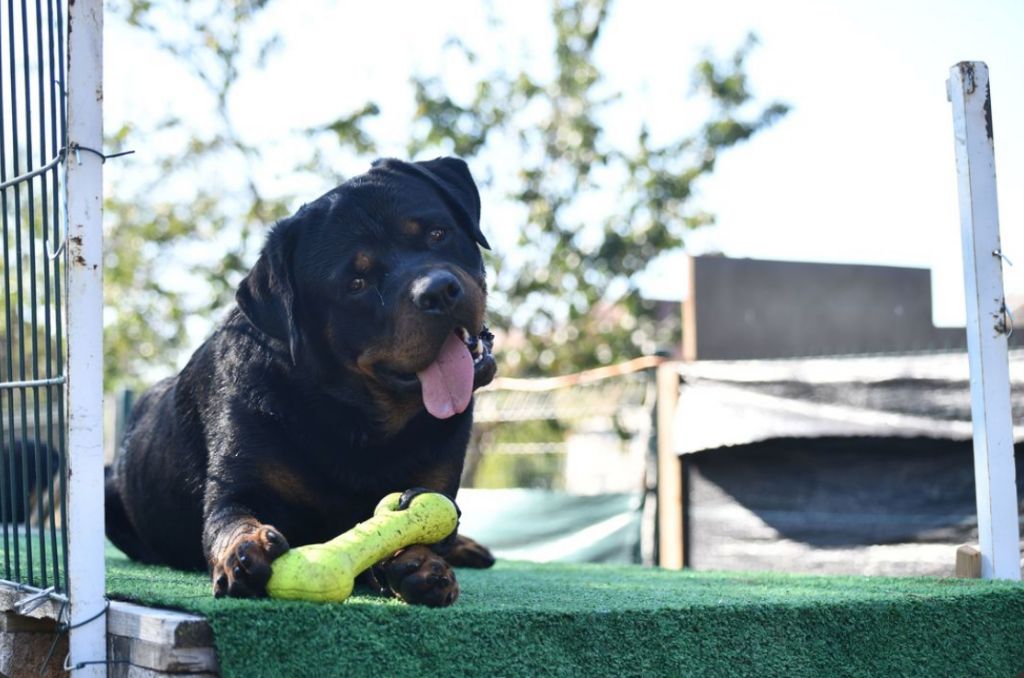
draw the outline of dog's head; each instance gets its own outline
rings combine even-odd
[[[480,247],[490,247],[480,229],[480,197],[465,162],[452,158],[439,159],[410,163],[389,159],[376,161],[368,172],[350,180],[276,224],[257,262],[237,290],[238,306],[253,325],[267,335],[288,345],[294,364],[313,369],[324,382],[354,385],[353,395],[368,394],[384,418],[400,426],[424,406],[435,418],[449,418],[467,409],[473,390],[491,381],[496,367],[490,352],[490,335],[484,324],[486,284]]]

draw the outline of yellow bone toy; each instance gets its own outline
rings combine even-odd
[[[442,540],[454,532],[458,523],[458,511],[453,501],[441,493],[427,492],[415,496],[406,509],[398,509],[401,493],[389,494],[377,506],[372,517],[326,543],[307,545],[292,549],[275,560],[272,565],[272,574],[267,586],[269,597],[319,602],[342,602],[352,593],[355,576],[404,547],[416,544],[432,544]]]

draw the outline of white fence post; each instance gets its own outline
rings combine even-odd
[[[102,152],[102,50],[103,0],[78,0],[69,3],[67,69],[68,80],[67,183],[67,231],[68,398],[69,418],[67,499],[68,551],[68,593],[70,612],[70,655],[67,662],[77,676],[107,676],[105,606],[102,343],[102,157],[84,148]]]
[[[970,365],[975,477],[982,577],[1019,580],[1021,576],[1018,505],[1017,500],[1008,367],[1007,337],[1013,326],[1005,305],[998,217],[990,92],[987,66],[981,62],[962,62],[952,67],[947,85],[948,98],[952,102],[964,266],[967,314],[966,330]]]

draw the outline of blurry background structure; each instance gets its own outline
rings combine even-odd
[[[681,455],[682,502],[658,508],[679,511],[685,565],[698,569],[762,569],[804,572],[952,575],[956,545],[977,540],[970,390],[964,328],[936,328],[932,326],[927,271],[904,268],[711,258],[691,261],[692,291],[684,312],[687,362],[678,364],[681,383],[673,434],[673,452]],[[1021,332],[1010,335],[1010,370],[1015,441],[1022,440],[1024,355]],[[1024,474],[1024,459],[1017,455],[1017,476]]]

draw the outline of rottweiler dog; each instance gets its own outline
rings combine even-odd
[[[158,383],[138,398],[121,448],[106,480],[107,535],[132,559],[187,569],[209,569],[215,596],[264,596],[272,561],[292,546],[326,541],[371,516],[376,503],[388,493],[418,487],[456,496],[472,421],[472,391],[492,381],[496,369],[485,319],[486,283],[480,247],[490,248],[480,228],[480,198],[466,163],[453,157],[420,162],[385,159],[274,225],[258,260],[236,290],[237,305],[177,375]],[[408,602],[436,606],[452,604],[460,591],[450,565],[488,567],[495,561],[487,549],[460,535],[434,547],[410,546],[382,563],[374,580]]]

